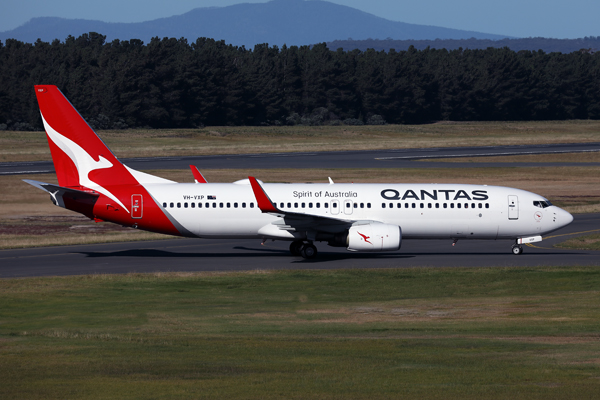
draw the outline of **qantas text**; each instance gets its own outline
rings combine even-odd
[[[438,200],[454,201],[462,199],[469,200],[488,200],[487,190],[473,190],[470,195],[464,190],[434,190],[430,191],[422,190],[419,191],[407,190],[403,193],[393,189],[386,189],[381,192],[382,197],[387,200],[401,200],[403,201],[408,199],[421,200]]]

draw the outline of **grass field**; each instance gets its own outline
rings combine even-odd
[[[0,399],[103,399],[107,398],[180,399],[364,399],[405,398],[440,399],[594,399],[600,392],[600,267],[586,268],[531,268],[415,269],[261,272],[218,274],[172,274],[66,277],[0,280]]]
[[[557,247],[569,249],[575,249],[596,250],[600,251],[600,234],[591,234],[593,235],[580,236],[558,244]]]
[[[600,391],[600,267],[537,268],[410,269],[223,273],[103,275],[0,280],[0,399],[398,399],[595,399]],[[416,126],[350,127],[214,128],[192,131],[101,132],[101,136],[119,157],[282,151],[326,150],[600,141],[600,121],[573,121],[569,122],[439,124]],[[204,170],[199,166],[210,182],[230,182],[253,175],[267,182],[326,182],[329,175],[337,182],[458,182],[509,186],[537,192],[572,212],[600,212],[600,167],[431,169],[255,170]],[[0,181],[0,246],[15,247],[144,239],[161,237],[109,224],[96,224],[51,204],[48,195],[20,181],[23,176],[1,176]],[[0,137],[0,161],[50,159],[44,133],[1,132]],[[192,182],[190,170],[146,171],[181,182]],[[56,183],[54,174],[26,178]]]
[[[99,135],[118,157],[143,157],[249,153],[381,149],[428,147],[509,145],[549,143],[575,143],[600,141],[600,121],[544,121],[540,122],[444,122],[422,125],[344,126],[241,127],[210,127],[192,130],[146,130],[98,131]],[[50,160],[45,134],[41,132],[16,132],[2,131],[0,135],[0,162],[19,161]]]

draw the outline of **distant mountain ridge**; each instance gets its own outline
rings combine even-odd
[[[21,26],[10,31],[0,32],[0,41],[12,38],[25,42],[34,43],[38,38],[49,43],[57,38],[62,41],[70,35],[76,37],[88,32],[98,32],[107,36],[107,41],[120,40],[140,39],[147,43],[153,37],[186,37],[191,43],[199,37],[207,37],[225,41],[229,44],[253,48],[255,44],[269,43],[271,45],[306,45],[349,38],[356,40],[389,38],[399,40],[467,39],[471,38],[497,40],[508,36],[391,21],[353,8],[324,1],[274,0],[266,3],[246,3],[223,7],[197,8],[185,14],[138,23],[107,23],[102,21],[48,17],[35,18]]]

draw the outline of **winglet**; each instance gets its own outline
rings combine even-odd
[[[264,213],[282,213],[273,203],[268,196],[262,187],[257,181],[255,177],[248,177],[252,187],[259,209]]]
[[[195,179],[196,183],[207,183],[207,181],[197,168],[196,166],[190,165],[190,168],[192,172]]]

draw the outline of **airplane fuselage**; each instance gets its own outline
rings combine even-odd
[[[522,190],[504,187],[455,184],[262,184],[263,188],[277,207],[284,211],[349,221],[374,221],[401,226],[403,239],[512,239],[546,234],[559,228],[572,221],[571,215],[558,207],[550,205],[546,199],[536,194]],[[143,185],[153,199],[143,199],[142,207],[162,207],[164,212],[184,228],[181,233],[185,236],[211,238],[257,238],[294,239],[303,238],[302,233],[278,228],[279,217],[261,212],[249,182],[245,180],[238,183],[222,184],[190,184],[180,183]],[[143,208],[141,218],[131,218],[131,224],[143,222]]]
[[[37,85],[36,93],[58,179],[58,185],[34,181],[27,182],[49,193],[56,205],[78,212],[98,221],[103,220],[140,229],[173,235],[203,238],[254,238],[291,241],[290,252],[308,259],[316,256],[315,240],[353,251],[394,251],[399,249],[403,239],[514,239],[513,254],[522,254],[521,244],[541,241],[543,235],[569,224],[573,219],[571,215],[537,194],[513,188],[459,184],[336,184],[330,179],[330,184],[263,184],[253,177],[232,183],[208,183],[195,166],[190,167],[196,183],[178,183],[131,169],[121,163],[89,126],[55,85]]]

